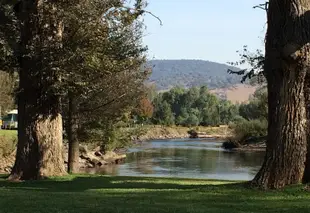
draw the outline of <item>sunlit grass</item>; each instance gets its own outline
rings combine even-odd
[[[17,137],[17,130],[6,130],[0,129],[0,137]]]
[[[0,158],[11,154],[16,149],[17,139],[17,131],[15,130],[1,130],[0,128]]]
[[[295,186],[279,191],[263,191],[247,188],[244,183],[212,180],[193,180],[169,178],[149,178],[127,177],[116,177],[100,176],[81,175],[77,176],[70,176],[35,182],[10,183],[0,178],[0,212],[8,212],[13,213],[22,212],[24,213],[29,212],[33,213],[38,212],[53,212],[62,213],[85,212],[89,213],[102,212],[144,212],[150,213],[157,212],[202,212],[227,212],[231,213],[242,212],[309,212],[310,206],[310,192],[304,191],[302,185]]]

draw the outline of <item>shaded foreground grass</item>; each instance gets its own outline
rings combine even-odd
[[[310,192],[304,191],[302,185],[294,186],[281,191],[262,191],[247,188],[243,183],[231,182],[195,180],[157,178],[127,177],[89,176],[67,176],[69,177],[58,178],[35,182],[25,182],[17,183],[7,182],[4,177],[0,178],[0,212],[21,213],[51,212],[56,213],[85,212],[89,213],[102,212],[130,212],[135,213],[140,212],[144,213],[163,212],[189,213],[196,212],[227,212],[231,213],[242,212],[310,212]]]

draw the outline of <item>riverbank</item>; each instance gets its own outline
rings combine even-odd
[[[171,139],[186,138],[190,138],[191,134],[189,134],[189,131],[193,130],[199,133],[197,138],[207,138],[226,139],[231,136],[231,132],[228,127],[229,126],[211,127],[202,127],[202,126],[191,128],[187,127],[175,126],[170,127],[157,125],[150,125],[144,127],[145,129],[145,133],[141,136],[138,137],[137,140],[144,141],[159,139]]]
[[[235,142],[232,140],[225,142],[224,142],[222,146],[224,149],[238,151],[265,151],[266,149],[266,136],[262,136],[264,137],[253,137],[246,140],[241,143]]]
[[[125,159],[127,154],[123,153],[118,153],[110,151],[109,151],[105,153],[101,153],[99,148],[97,148],[90,150],[86,146],[80,145],[79,163],[79,167],[82,172],[86,169],[98,168],[103,167],[109,165],[118,164],[122,163]],[[15,151],[9,155],[0,158],[0,174],[10,173],[14,164],[15,159],[16,151]],[[64,148],[63,152],[65,168],[67,169],[68,161],[68,147],[64,145]]]
[[[126,157],[126,154],[123,152],[113,152],[109,151],[105,153],[100,153],[100,147],[96,147],[90,148],[86,145],[80,145],[79,156],[79,166],[81,170],[86,169],[105,166],[107,165],[118,164],[122,163]],[[15,160],[17,140],[17,131],[12,130],[0,130],[0,174],[10,173],[13,166]],[[63,154],[65,167],[67,167],[68,159],[68,144],[64,144]]]
[[[180,127],[176,126],[170,127],[154,125],[147,126],[142,126],[144,134],[136,138],[133,138],[134,143],[138,144],[142,141],[145,141],[157,139],[169,139],[188,138],[192,135],[188,133],[192,130],[198,133],[196,138],[206,138],[225,139],[231,135],[230,131],[227,126],[213,127],[194,127],[196,128]],[[126,157],[125,151],[121,153],[117,152],[100,153],[100,150],[96,147],[92,149],[88,149],[87,146],[81,146],[80,153],[80,157],[79,161],[81,169],[99,167],[103,167],[107,165],[116,164],[123,162]],[[0,130],[0,173],[6,173],[10,172],[13,166],[15,158],[15,152],[17,141],[17,131]],[[67,167],[68,148],[66,144],[64,146],[64,162]]]
[[[20,213],[21,212],[35,212],[40,213],[47,212],[70,213],[76,212],[83,213],[90,212],[95,213],[100,212],[113,213],[118,212],[127,213],[142,213],[146,211],[149,213],[162,212],[195,213],[208,212],[212,213],[223,212],[237,213],[242,212],[264,213],[269,212],[309,212],[309,202],[310,196],[309,192],[305,190],[303,185],[293,186],[280,191],[262,191],[245,187],[242,182],[235,182],[211,180],[193,180],[170,178],[172,179],[160,178],[124,177],[90,176],[68,176],[61,178],[53,178],[43,181],[34,181],[15,183],[6,181],[4,178],[0,178],[0,212]]]

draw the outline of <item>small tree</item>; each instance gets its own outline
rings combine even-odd
[[[142,97],[138,104],[137,109],[134,109],[134,115],[135,113],[138,117],[138,121],[139,119],[142,123],[151,118],[153,114],[154,108],[151,101],[146,98],[147,97]]]

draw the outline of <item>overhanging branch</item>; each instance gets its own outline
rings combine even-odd
[[[268,11],[269,2],[268,1],[263,4],[260,4],[253,7],[254,9],[258,8],[263,10]]]
[[[110,101],[103,104],[90,109],[87,109],[81,110],[81,113],[85,113],[94,111],[100,109],[101,109],[107,106],[120,99],[126,95],[126,93],[123,94],[118,97],[111,100]]]

